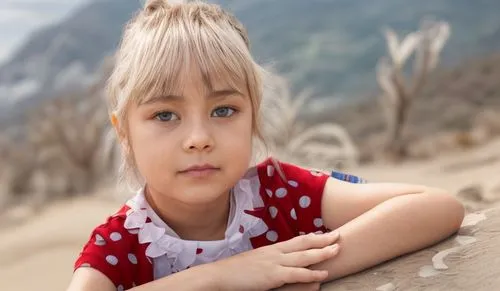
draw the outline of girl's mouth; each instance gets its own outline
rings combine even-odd
[[[218,168],[209,164],[204,164],[202,165],[194,165],[189,167],[184,170],[180,171],[181,174],[186,175],[192,177],[196,177],[198,178],[210,176],[220,170],[220,168]]]

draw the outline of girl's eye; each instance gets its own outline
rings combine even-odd
[[[236,111],[235,109],[228,107],[219,107],[213,111],[213,116],[216,117],[228,117],[234,114]]]
[[[160,121],[170,121],[177,120],[179,119],[177,115],[175,113],[169,112],[160,112],[156,114],[155,113],[155,118]]]

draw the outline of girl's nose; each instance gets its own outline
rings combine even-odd
[[[214,141],[212,133],[210,128],[206,121],[200,121],[202,120],[194,122],[187,126],[187,135],[183,147],[185,151],[211,151],[214,145]]]

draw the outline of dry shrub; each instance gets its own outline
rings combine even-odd
[[[486,109],[478,114],[474,120],[473,126],[482,130],[486,131],[490,137],[500,136],[500,111],[491,109]]]
[[[41,106],[26,114],[27,118],[22,131],[22,136],[16,140],[11,137],[4,137],[0,158],[3,166],[0,172],[1,192],[4,206],[10,203],[27,203],[32,205],[36,208],[43,206],[46,201],[57,198],[84,194],[92,191],[103,183],[107,183],[113,175],[116,163],[114,153],[107,145],[107,135],[109,131],[107,109],[100,89],[95,87],[85,93],[65,96],[50,100]]]
[[[383,108],[387,126],[387,137],[386,154],[395,159],[400,159],[407,155],[407,146],[403,137],[403,131],[409,118],[409,111],[417,97],[421,96],[422,90],[429,78],[429,74],[437,67],[440,53],[449,37],[450,29],[448,23],[430,21],[426,19],[422,23],[420,29],[405,36],[401,42],[395,32],[391,29],[386,29],[385,34],[389,56],[381,58],[377,66],[377,80],[383,92],[381,96],[381,104]],[[415,51],[415,55],[412,71],[408,78],[405,74],[405,68],[406,62]]]
[[[307,114],[312,93],[307,90],[293,97],[289,85],[285,79],[276,75],[269,75],[263,101],[264,132],[271,154],[282,160],[310,167],[327,169],[340,168],[358,163],[359,155],[358,150],[346,130],[337,123],[324,123],[308,125],[300,121],[300,115]]]
[[[455,144],[460,148],[466,149],[471,148],[476,145],[476,141],[473,135],[469,132],[459,132],[455,134]]]

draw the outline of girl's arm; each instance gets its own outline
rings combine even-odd
[[[330,272],[327,281],[357,272],[403,254],[418,250],[435,243],[449,236],[459,228],[464,216],[464,208],[455,198],[442,190],[418,185],[384,183],[354,184],[329,178],[326,184],[322,201],[322,216],[325,226],[330,229],[339,229],[341,237],[339,243],[341,250],[337,257],[312,266],[311,269],[325,269]]]
[[[219,290],[214,281],[215,277],[213,275],[211,270],[204,265],[200,265],[146,284],[130,289],[132,291],[164,291],[167,286],[169,290]],[[116,291],[117,289],[111,281],[103,274],[97,270],[92,268],[80,268],[75,271],[69,287],[66,291],[93,291],[97,290],[102,291]]]
[[[329,274],[325,271],[312,270],[307,267],[334,257],[338,254],[338,249],[334,244],[338,238],[337,232],[322,234],[312,234],[296,237],[286,241],[251,250],[222,260],[193,267],[131,289],[135,291],[191,290],[216,290],[220,291],[233,290],[268,290],[279,287],[285,284],[322,282]],[[87,268],[80,268],[75,271],[68,291],[92,291],[96,290],[109,291],[117,290],[111,280],[102,273],[95,269]]]

